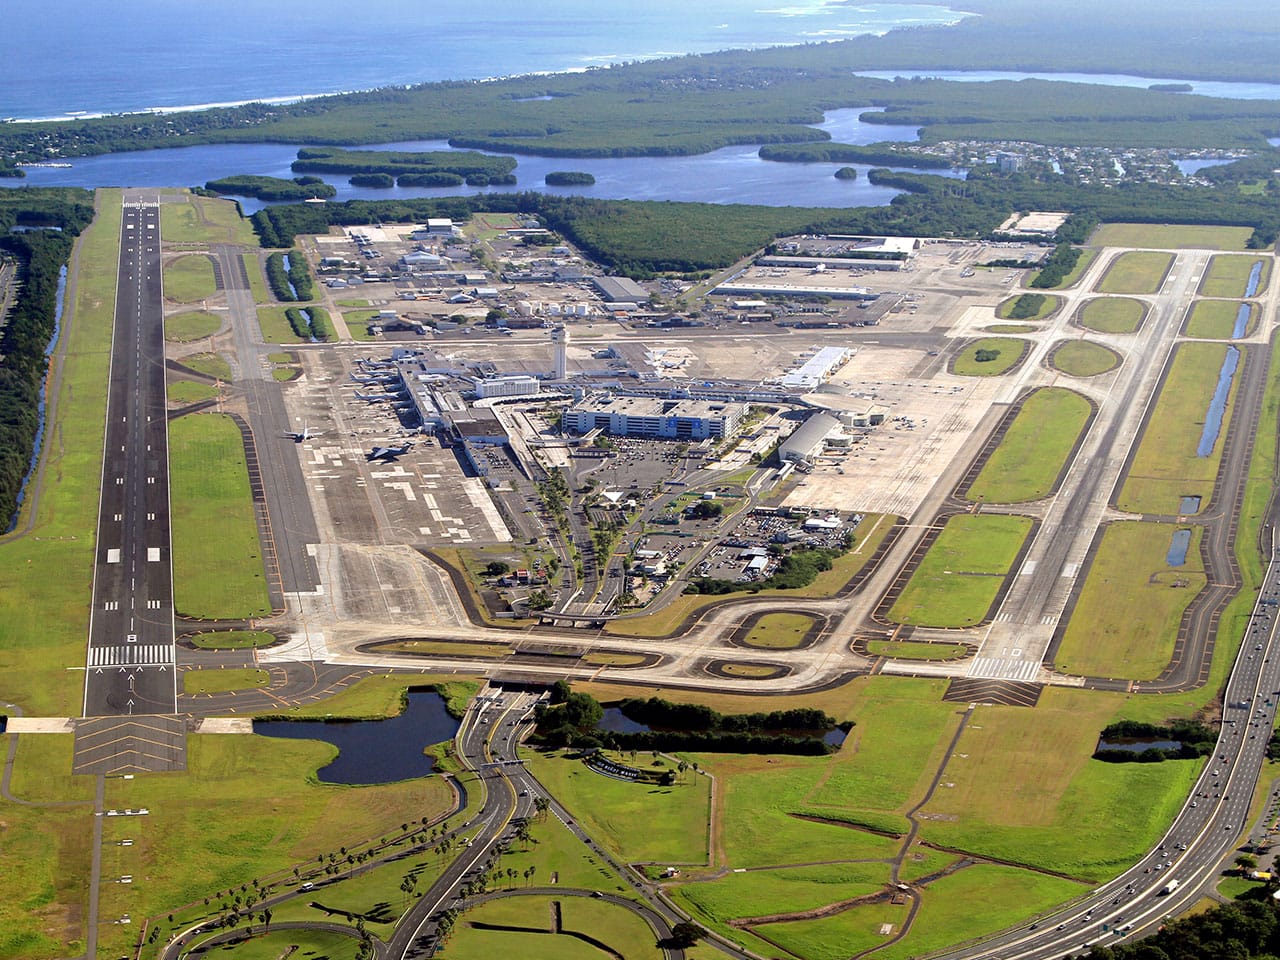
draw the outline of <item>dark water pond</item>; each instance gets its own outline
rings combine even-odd
[[[1179,514],[1193,514],[1200,511],[1202,499],[1200,496],[1185,496],[1181,498],[1179,509]]]
[[[632,733],[647,732],[653,728],[648,725],[630,719],[617,707],[606,707],[602,718],[598,725],[598,729],[616,733]],[[847,736],[847,732],[839,728],[834,728],[824,734],[822,738],[823,742],[833,747],[838,748]],[[811,731],[795,731],[796,735],[806,735]]]
[[[318,779],[326,783],[357,785],[381,784],[422,777],[434,772],[433,760],[422,753],[426,746],[452,739],[460,723],[447,712],[443,698],[438,693],[423,691],[409,693],[406,710],[398,717],[382,720],[348,721],[256,721],[253,726],[255,734],[283,738],[325,741],[337,747],[340,753],[332,762],[318,771]]]
[[[1188,529],[1179,529],[1173,533],[1170,546],[1166,558],[1166,563],[1170,566],[1178,567],[1185,564],[1187,552],[1190,544],[1192,531]]]
[[[1253,265],[1248,279],[1245,293],[1245,297],[1251,297],[1255,295],[1259,286],[1263,265],[1261,261],[1257,261]]]
[[[1238,365],[1240,351],[1235,347],[1228,347],[1220,372],[1217,385],[1209,404],[1201,437],[1196,452],[1197,457],[1206,457],[1211,455],[1219,435],[1232,380]]]

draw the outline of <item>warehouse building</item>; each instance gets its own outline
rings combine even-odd
[[[778,454],[782,462],[806,463],[814,456],[823,450],[827,437],[837,430],[840,424],[837,418],[828,413],[818,412],[810,416],[779,445]]]
[[[646,302],[649,298],[649,294],[637,283],[629,278],[621,277],[592,277],[591,282],[603,300],[610,303],[621,303],[625,302],[636,303]]]

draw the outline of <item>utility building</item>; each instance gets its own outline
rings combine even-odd
[[[594,429],[600,429],[611,435],[668,439],[693,440],[731,436],[736,433],[748,406],[742,403],[629,396],[616,397],[604,395],[585,399],[566,410],[562,416],[563,429],[582,435]]]

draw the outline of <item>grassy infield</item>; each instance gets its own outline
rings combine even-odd
[[[943,682],[875,677],[806,698],[778,698],[777,708],[802,701],[857,724],[835,758],[708,756],[694,758],[716,781],[691,773],[667,791],[602,779],[569,760],[537,757],[533,768],[600,839],[627,859],[687,863],[677,895],[727,934],[727,919],[823,906],[884,888],[898,843],[854,826],[898,831],[936,769],[957,722],[957,705],[940,702]],[[1184,797],[1199,764],[1109,765],[1088,761],[1097,729],[1120,715],[1149,720],[1190,713],[1211,698],[1225,672],[1249,600],[1245,596],[1223,618],[1223,646],[1210,684],[1201,690],[1155,700],[1050,688],[1034,711],[990,706],[964,733],[945,775],[952,787],[935,795],[920,833],[922,841],[1072,874],[1080,883],[993,864],[970,867],[924,889],[924,908],[906,940],[877,955],[901,959],[1007,924],[1088,889],[1149,847]],[[445,805],[439,778],[376,788],[323,788],[304,777],[328,759],[329,748],[315,743],[210,736],[190,738],[187,773],[108,782],[108,806],[150,806],[146,823],[107,823],[104,874],[133,873],[146,883],[103,887],[103,915],[159,913],[351,841],[351,822],[375,831]],[[37,523],[42,536],[5,543],[0,571],[0,668],[29,682],[9,694],[35,714],[75,714],[80,680],[62,669],[81,657],[92,551],[84,539],[52,539],[92,528],[100,446],[94,411],[103,404],[118,194],[82,248],[83,273],[69,338],[67,379]],[[0,957],[44,957],[64,953],[76,928],[62,905],[81,905],[91,819],[84,808],[45,809],[4,805],[5,841],[0,854]],[[823,919],[769,924],[761,932],[802,956],[822,960],[879,943],[879,923],[901,921],[897,907],[858,906]],[[24,737],[12,786],[33,799],[87,799],[91,782],[69,777],[70,737]],[[596,888],[617,886],[555,823],[537,826],[535,848],[505,857],[503,867],[537,866],[537,879]],[[402,906],[397,888],[403,865],[333,887],[324,902],[366,908],[379,900]],[[379,713],[392,710],[405,680],[385,676],[305,712]],[[1269,486],[1278,398],[1270,391],[1244,512],[1247,525],[1260,517]],[[1016,519],[985,516],[1009,524],[997,551],[955,528],[971,567],[998,572],[1022,539]],[[574,902],[565,908],[566,925],[590,924],[632,947],[649,934],[627,926],[619,911],[595,918]],[[919,846],[909,853],[901,875],[910,880],[950,863],[951,855]],[[471,919],[536,917],[546,904],[518,902],[479,910]],[[696,694],[687,697],[732,712],[759,709],[750,697]],[[450,952],[516,945],[463,929]],[[302,939],[296,934],[257,941],[244,956],[273,956]],[[104,951],[125,952],[129,928],[104,927]],[[342,958],[347,946],[309,940],[304,945]],[[703,881],[698,868],[751,868]],[[1241,558],[1250,583],[1259,579],[1258,562],[1245,551]],[[609,698],[653,691],[611,687],[593,691]],[[769,954],[776,949],[738,931],[735,936]],[[137,839],[130,849],[111,845],[126,834]]]

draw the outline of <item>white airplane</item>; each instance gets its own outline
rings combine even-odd
[[[291,431],[286,431],[284,435],[287,438],[292,440],[296,443],[299,443],[322,436],[318,431],[311,431],[309,427],[305,425],[301,432]]]

